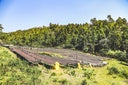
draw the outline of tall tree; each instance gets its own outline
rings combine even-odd
[[[0,23],[0,31],[1,33],[3,28],[1,24]]]

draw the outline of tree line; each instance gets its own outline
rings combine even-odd
[[[41,47],[57,47],[74,49],[79,50],[86,52],[98,54],[112,57],[128,62],[128,23],[126,19],[124,18],[119,17],[119,18],[115,20],[110,16],[112,15],[108,15],[106,20],[98,20],[95,18],[94,18],[90,20],[90,23],[76,24],[71,23],[71,24],[64,25],[54,24],[50,23],[49,26],[37,27],[32,28],[27,30],[19,30],[15,32],[5,33],[1,33],[0,35],[0,39],[6,44],[11,44],[21,46]]]

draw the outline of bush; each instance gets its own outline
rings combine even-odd
[[[81,84],[82,85],[88,85],[87,81],[88,80],[84,79]]]
[[[89,50],[87,46],[84,46],[83,48],[83,52],[88,52],[88,50]]]
[[[124,61],[126,58],[126,51],[122,51],[118,50],[114,51],[112,50],[108,50],[108,53],[107,51],[106,55],[111,57],[114,58]]]
[[[99,53],[104,56],[106,56],[108,51],[108,49],[105,49],[103,48],[99,50]]]
[[[84,77],[86,77],[88,79],[94,79],[92,78],[96,75],[92,72],[95,70],[91,70],[89,71],[85,71],[84,73]]]
[[[63,47],[66,48],[73,48],[75,47],[71,44],[67,44]]]
[[[39,70],[37,66],[33,66],[33,67],[29,65],[27,61],[21,60],[15,57],[14,59],[13,55],[10,54],[9,51],[4,48],[3,48],[1,49],[0,50],[0,85],[20,85],[22,84],[29,85],[27,84],[31,85],[40,84],[41,80],[39,79],[40,73],[41,75],[41,70]]]
[[[59,81],[62,85],[68,85],[69,83],[70,82],[66,79],[63,79]]]
[[[54,82],[58,82],[58,78],[54,78],[53,81]]]
[[[50,74],[52,75],[50,76],[56,76],[56,73],[54,72]]]
[[[128,71],[124,70],[122,72],[121,70],[121,75],[119,75],[128,79]]]
[[[109,68],[109,73],[107,73],[111,75],[114,74],[118,74],[119,72],[119,71],[116,67],[113,67]]]
[[[121,77],[128,79],[128,71],[126,70],[122,70],[120,69],[119,71],[119,69],[115,67],[110,67],[112,68],[108,68],[109,72],[108,74],[111,75],[115,74]]]
[[[70,72],[71,77],[72,76],[76,76],[76,74],[75,70],[74,70]]]

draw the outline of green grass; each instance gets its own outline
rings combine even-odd
[[[0,47],[0,85],[21,85],[30,84],[34,84],[38,82],[40,82],[40,81],[39,77],[41,72],[38,67],[29,65],[29,63],[16,57],[16,55],[11,52],[7,49],[2,47]]]
[[[52,82],[52,85],[60,85],[60,81],[66,79],[66,85],[82,85],[82,84],[84,85],[84,83],[88,83],[90,85],[128,85],[128,79],[117,74],[109,75],[108,72],[109,74],[109,70],[108,68],[114,67],[120,69],[121,72],[121,70],[128,71],[128,66],[125,65],[121,63],[121,62],[114,59],[110,60],[108,60],[108,65],[107,65],[103,67],[99,67],[87,68],[86,66],[82,66],[85,68],[81,69],[75,68],[66,67],[68,68],[63,68],[58,71],[52,69],[47,71],[49,72],[43,75],[46,77],[45,83],[46,81],[48,85],[51,85]],[[45,70],[44,71],[45,73]],[[49,82],[51,83],[48,83]]]
[[[24,60],[19,59],[16,55],[11,52],[6,48],[2,47],[0,47],[0,85],[128,85],[128,80],[125,76],[121,76],[124,74],[122,72],[128,73],[128,67],[126,64],[126,63],[118,61],[114,59],[106,61],[108,62],[108,65],[107,65],[103,67],[96,67],[90,68],[85,66],[81,66],[84,68],[82,69],[67,67],[59,69],[61,70],[48,69],[42,65],[39,65],[35,66],[31,65],[27,62]],[[110,68],[113,68],[118,69],[117,75],[116,73],[108,74],[110,72]]]
[[[53,57],[63,58],[64,56],[61,55],[57,53],[45,52],[40,52],[42,53],[38,53],[42,55],[47,55]]]
[[[114,67],[119,69],[121,72],[121,70],[128,71],[128,66],[127,65],[123,65],[121,62],[114,59],[106,61],[108,62],[108,65],[105,66],[101,68],[94,68],[94,69],[96,73],[95,78],[97,82],[98,85],[128,85],[127,80],[128,82],[128,79],[125,79],[125,78],[118,75],[119,74],[114,74],[110,75],[108,74],[109,72],[108,68]]]

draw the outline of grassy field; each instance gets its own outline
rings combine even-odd
[[[127,80],[128,76],[126,79],[124,75],[123,77],[122,74],[124,71],[127,75],[128,73],[128,66],[127,65],[123,65],[124,63],[125,62],[121,62],[114,59],[107,61],[108,63],[109,64],[101,68],[94,68],[96,74],[95,79],[96,80],[98,85],[128,85],[128,78]],[[112,74],[108,74],[110,73],[110,70],[109,69],[113,67],[115,68],[119,70],[118,71],[117,73],[115,72],[116,73],[112,72]]]
[[[82,69],[74,68],[70,67],[60,68],[59,70],[49,69],[48,69],[42,65],[33,65],[24,60],[19,59],[16,55],[11,52],[6,48],[2,47],[0,47],[0,85],[128,85],[128,66],[126,63],[112,59],[107,61],[108,63],[109,64],[103,67],[93,67],[91,68],[86,66],[82,66]]]

